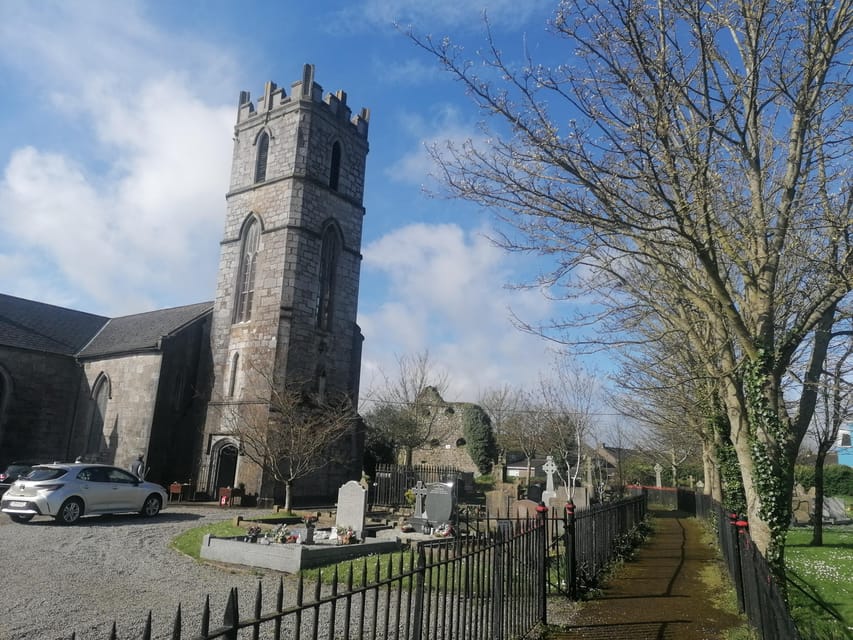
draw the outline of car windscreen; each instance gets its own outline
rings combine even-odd
[[[51,480],[59,478],[63,476],[67,473],[67,469],[46,467],[34,467],[25,478],[27,481],[36,481]]]

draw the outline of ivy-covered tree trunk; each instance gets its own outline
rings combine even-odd
[[[742,478],[750,536],[764,555],[783,592],[785,588],[784,548],[787,531],[791,518],[791,500],[794,466],[799,439],[795,438],[789,425],[784,422],[776,405],[781,393],[779,384],[768,371],[767,359],[763,357],[744,364],[740,389],[731,389],[727,400],[732,431],[732,439]]]

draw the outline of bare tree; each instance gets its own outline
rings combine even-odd
[[[387,438],[405,454],[405,465],[411,465],[413,450],[430,441],[437,416],[436,398],[446,391],[448,384],[448,373],[436,368],[427,350],[413,355],[405,355],[397,358],[397,370],[394,375],[382,374],[384,384],[378,389],[372,390],[368,395],[372,407],[369,411],[372,427],[382,430]]]
[[[326,393],[322,396],[306,391],[307,385],[292,384],[281,387],[274,384],[261,373],[256,371],[257,379],[266,379],[266,385],[256,387],[262,398],[221,406],[231,433],[239,440],[242,453],[285,487],[285,509],[290,512],[292,504],[292,490],[295,483],[311,476],[330,464],[347,461],[338,452],[338,444],[356,425],[357,416],[347,395]]]
[[[482,58],[474,63],[448,39],[412,38],[438,59],[497,124],[487,131],[486,141],[434,149],[449,194],[492,207],[507,226],[500,239],[512,248],[553,256],[557,265],[545,284],[576,285],[600,292],[608,313],[628,310],[638,298],[680,330],[710,377],[718,381],[745,492],[751,534],[778,576],[784,575],[784,538],[790,518],[794,460],[815,408],[818,384],[835,309],[853,287],[851,216],[849,70],[853,5],[850,0],[780,3],[740,0],[723,3],[663,2],[656,4],[593,0],[561,1],[550,26],[571,52],[553,66],[527,58],[519,65],[508,62],[490,37]],[[781,391],[795,352],[807,341],[811,347],[802,372],[797,404],[790,411]],[[635,264],[657,277],[652,292],[630,277]],[[594,277],[568,281],[581,266]],[[706,320],[697,327],[690,323],[698,311]]]
[[[849,380],[853,370],[853,339],[853,329],[833,331],[833,337],[844,338],[843,345],[831,350],[823,376],[823,383],[819,392],[819,408],[816,412],[812,425],[812,433],[817,444],[817,450],[815,464],[815,495],[814,512],[815,516],[811,545],[823,546],[823,538],[824,470],[826,455],[837,440],[840,427],[853,416],[853,383]],[[845,324],[849,327],[852,321],[848,315]]]
[[[481,393],[478,403],[489,415],[499,452],[500,458],[504,456],[513,439],[513,432],[518,431],[519,412],[522,408],[524,401],[524,392],[520,389],[507,385],[498,388],[488,389]]]
[[[595,424],[594,413],[596,392],[598,385],[597,378],[570,359],[562,358],[555,361],[551,377],[540,379],[540,392],[543,404],[548,410],[542,436],[544,450],[554,456],[558,464],[558,476],[565,484],[570,498],[574,496],[574,489],[580,474],[586,442],[594,435]]]

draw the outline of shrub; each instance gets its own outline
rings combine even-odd
[[[464,409],[462,415],[462,425],[468,453],[480,472],[485,474],[490,472],[497,453],[497,447],[490,419],[483,409],[477,405],[467,405]]]
[[[824,493],[828,496],[836,496],[853,495],[853,467],[835,464],[837,465],[827,465],[824,470]]]

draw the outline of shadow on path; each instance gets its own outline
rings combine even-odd
[[[654,532],[639,550],[635,560],[625,564],[604,588],[600,597],[581,606],[567,629],[553,632],[548,637],[556,640],[571,639],[644,640],[712,640],[721,637],[724,630],[741,625],[742,621],[738,616],[722,611],[715,606],[701,577],[704,568],[717,562],[715,547],[703,543],[700,523],[681,512],[653,511]]]

